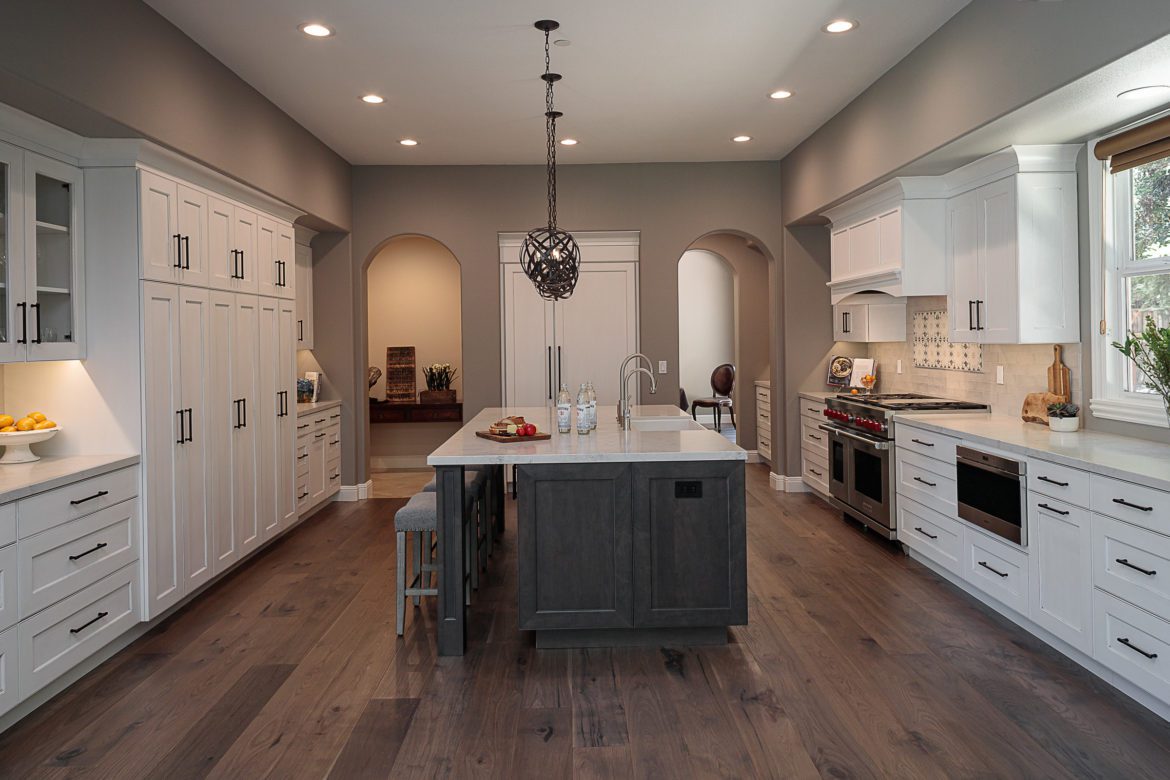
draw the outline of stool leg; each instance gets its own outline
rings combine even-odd
[[[424,532],[418,531],[414,531],[409,534],[413,538],[414,544],[413,557],[414,567],[412,575],[409,581],[414,582],[416,578],[418,582],[418,587],[423,587],[428,583],[424,582],[424,577],[422,567],[423,546],[429,546],[424,544]],[[413,596],[413,602],[416,607],[420,605],[420,596]],[[429,548],[427,554],[429,558]]]
[[[406,566],[406,534],[400,530],[396,535],[396,571],[395,575],[396,585],[396,628],[397,636],[402,636],[404,632],[405,592],[407,579]]]

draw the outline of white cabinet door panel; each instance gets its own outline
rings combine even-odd
[[[258,367],[259,379],[256,409],[257,450],[256,455],[258,496],[256,500],[262,538],[268,538],[278,533],[279,521],[277,502],[277,466],[279,454],[279,415],[282,409],[281,397],[282,385],[278,376],[281,363],[278,353],[279,303],[277,298],[260,297],[258,312]]]
[[[1087,510],[1032,492],[1029,496],[1029,512],[1030,616],[1032,620],[1083,652],[1090,653],[1092,645],[1091,624],[1092,578],[1085,576],[1091,565],[1090,515]]]
[[[208,282],[213,289],[230,290],[234,289],[239,268],[238,257],[233,239],[234,206],[227,201],[214,197],[208,197],[207,244]]]
[[[296,417],[295,402],[296,362],[295,303],[290,300],[281,300],[278,314],[278,392],[282,394],[278,416],[277,475],[276,480],[278,521],[282,530],[290,526],[297,515],[295,489],[296,465]],[[340,436],[338,432],[337,446],[340,451]]]
[[[1018,341],[1018,313],[1019,305],[1016,182],[1014,178],[1007,178],[987,185],[976,191],[979,203],[980,237],[979,244],[980,292],[976,309],[980,342],[985,343],[1014,343]]]
[[[313,349],[313,315],[312,252],[311,248],[297,243],[295,249],[296,266],[295,271],[296,325],[297,349]]]
[[[182,261],[181,232],[178,227],[178,184],[173,180],[145,170],[139,170],[140,245],[141,273],[143,279],[170,282],[178,281],[181,273]]]
[[[556,390],[555,382],[554,309],[553,304],[542,299],[518,264],[502,265],[504,297],[504,349],[505,405],[514,407],[531,406],[546,406],[554,402]]]
[[[228,345],[231,355],[232,421],[232,481],[233,513],[236,523],[237,541],[242,555],[258,545],[262,538],[258,483],[261,476],[258,469],[258,431],[261,414],[257,403],[259,378],[259,297],[252,295],[236,294],[234,307],[235,333]]]
[[[949,318],[950,338],[952,342],[976,342],[978,338],[976,306],[982,294],[982,288],[978,254],[979,222],[975,191],[949,199],[947,205],[947,252],[949,287]]]
[[[233,439],[235,420],[235,408],[232,381],[233,370],[231,344],[236,337],[235,294],[223,291],[212,291],[210,295],[209,364],[206,387],[208,452],[207,457],[208,513],[211,517],[215,575],[232,567],[239,556],[239,550],[234,501],[234,460]]]
[[[181,237],[181,247],[182,251],[180,281],[184,284],[205,288],[209,283],[209,275],[207,261],[208,241],[207,237],[209,214],[207,193],[179,183],[177,193],[177,229]]]
[[[567,387],[574,398],[581,382],[592,382],[596,391],[598,405],[615,405],[619,400],[616,376],[621,360],[626,356],[637,351],[638,335],[637,308],[637,263],[587,263],[582,265],[580,277],[573,295],[568,300],[556,302],[556,371],[560,381]],[[631,381],[631,394],[636,397],[637,381]]]
[[[183,593],[190,593],[211,578],[214,568],[214,558],[207,474],[209,449],[207,399],[212,345],[209,341],[210,325],[210,293],[205,289],[182,286],[180,290],[180,342],[181,408],[184,414],[183,442],[178,448],[177,495],[181,497],[181,526]]]

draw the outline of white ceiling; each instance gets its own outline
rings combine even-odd
[[[552,69],[565,75],[556,92],[563,133],[581,139],[577,148],[559,148],[559,161],[573,163],[779,159],[960,10],[970,0],[743,0],[734,3],[688,0],[260,0],[146,0],[154,8],[353,164],[515,164],[543,162],[543,37],[531,24],[539,18],[557,18],[570,47],[552,47]],[[296,29],[306,21],[321,21],[337,29],[333,38],[313,41]],[[819,31],[824,22],[839,16],[858,20],[859,29],[834,37]],[[382,106],[368,106],[357,99],[368,91],[387,98]],[[767,95],[780,87],[796,93],[790,100],[772,101]],[[729,137],[742,133],[755,137],[749,144],[732,144]],[[401,147],[398,138],[417,137],[419,147]]]

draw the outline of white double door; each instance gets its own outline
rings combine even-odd
[[[542,299],[518,263],[502,263],[504,352],[503,356],[504,404],[510,407],[554,405],[557,391],[563,383],[574,397],[581,383],[593,382],[600,405],[615,405],[619,399],[618,372],[621,360],[638,349],[638,264],[634,262],[594,262],[582,264],[578,283],[572,296],[568,300],[553,302]]]
[[[144,281],[145,456],[147,619],[156,616],[212,577],[231,567],[241,556],[295,521],[295,309],[293,301]]]

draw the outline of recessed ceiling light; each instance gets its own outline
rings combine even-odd
[[[747,135],[738,135],[730,139],[734,142],[739,143],[743,143],[752,140],[752,137]]]
[[[578,144],[578,140],[571,138],[565,138],[561,139],[559,143],[566,146],[573,146]]]
[[[300,25],[299,30],[306,35],[311,37],[320,38],[330,37],[334,35],[334,30],[326,25],[318,23],[307,23]]]
[[[777,100],[786,99],[792,96],[792,92],[782,89],[772,92],[769,97]]]
[[[1144,100],[1165,97],[1170,93],[1170,86],[1166,85],[1148,85],[1123,91],[1118,94],[1116,97],[1127,100]]]
[[[380,104],[384,102],[384,98],[376,94],[366,94],[361,97],[362,101],[368,104]]]
[[[404,138],[399,141],[400,145],[407,146],[417,146],[419,142],[412,138]]]
[[[835,19],[826,24],[822,29],[827,33],[836,34],[848,32],[855,29],[859,25],[855,21],[844,19]]]
[[[565,39],[557,39],[553,41],[553,45],[563,47],[567,47],[571,45],[571,41],[569,39]]]

